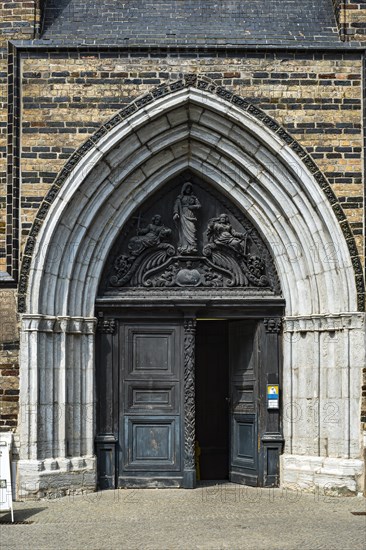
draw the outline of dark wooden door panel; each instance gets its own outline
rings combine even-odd
[[[179,436],[179,417],[172,418],[150,417],[142,417],[144,418],[130,417],[125,417],[125,437],[124,446],[128,450],[125,454],[125,458],[124,469],[132,472],[143,471],[151,474],[155,471],[176,471],[180,469]]]
[[[261,440],[260,461],[263,478],[263,486],[279,486],[279,463],[283,445],[282,424],[281,420],[280,409],[269,408],[267,401],[267,385],[279,384],[281,397],[281,348],[280,343],[281,319],[277,318],[265,318],[258,328],[258,337],[260,349],[260,369],[261,375],[260,379],[262,400],[261,404],[259,424],[260,424]]]
[[[187,451],[184,444],[185,421],[184,388],[183,357],[190,358],[185,344],[195,338],[185,328],[184,320],[176,318],[165,320],[157,316],[149,320],[104,319],[98,334],[98,351],[96,381],[98,390],[96,451],[98,458],[99,488],[112,488],[116,486],[191,486],[193,482],[185,485]],[[280,320],[276,318],[259,320],[198,321],[196,348],[196,434],[201,445],[201,463],[206,479],[224,478],[228,473],[230,481],[251,485],[277,486],[279,482],[279,458],[283,442],[280,411],[266,406],[266,384],[280,384],[281,376]],[[229,453],[228,470],[225,466]]]
[[[110,438],[111,440],[110,442],[106,441],[101,441],[97,443],[97,450],[98,472],[98,489],[115,489],[115,468],[116,464],[115,447],[116,447],[114,439]]]
[[[119,438],[120,444],[118,480],[120,486],[151,486],[156,478],[173,476],[177,478],[182,469],[182,421],[181,415],[182,407],[182,339],[183,322],[153,319],[148,322],[144,319],[140,322],[121,323],[120,340],[121,373],[119,394],[120,398],[119,411]]]
[[[173,414],[177,410],[179,399],[179,382],[163,382],[154,380],[138,381],[130,381],[126,380],[124,390],[124,410],[126,414],[136,413],[145,414],[147,410],[154,414],[161,413],[166,414],[168,413]]]
[[[256,401],[255,392],[256,390],[255,381],[252,380],[250,384],[245,383],[239,380],[234,380],[232,383],[232,410],[236,413],[256,413]]]
[[[233,415],[232,422],[232,451],[231,474],[231,480],[240,483],[252,485],[256,486],[258,481],[258,458],[257,431],[256,414],[251,415]]]
[[[230,414],[231,430],[230,469],[229,476],[231,481],[239,483],[257,486],[258,482],[258,415],[257,411],[258,403],[258,383],[256,349],[257,342],[254,322],[244,321],[234,321],[229,323],[229,347],[231,398]]]
[[[141,325],[125,326],[123,338],[124,350],[124,377],[134,379],[164,379],[177,377],[177,364],[175,360],[177,349],[177,328],[157,323],[153,321],[150,325],[146,324]]]

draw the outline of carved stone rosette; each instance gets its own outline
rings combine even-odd
[[[264,322],[265,329],[267,333],[280,333],[282,325],[282,319],[278,318],[265,318],[263,322]]]
[[[185,450],[184,457],[184,465],[185,471],[195,472],[195,343],[196,319],[186,319],[184,322],[184,412],[185,416],[184,427]]]
[[[99,333],[110,334],[115,334],[117,325],[115,319],[107,318],[109,319],[103,319],[105,318],[101,315],[98,319],[97,326],[97,330]]]

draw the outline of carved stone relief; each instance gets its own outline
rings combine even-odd
[[[192,254],[197,253],[197,248],[196,223],[197,219],[195,215],[195,210],[201,209],[201,204],[194,194],[191,182],[185,182],[180,193],[175,202],[174,209],[173,220],[177,222],[179,229],[178,253],[183,254]]]
[[[277,333],[277,334],[281,331],[282,325],[282,320],[279,318],[266,318],[265,317],[264,322],[265,329],[267,333]]]
[[[105,320],[103,316],[99,316],[97,323],[97,330],[99,333],[110,334],[115,334],[117,326],[116,320],[111,318],[106,319]]]
[[[138,212],[127,225],[126,229],[115,247],[104,278],[104,290],[136,288],[168,288],[172,289],[201,287],[202,288],[241,288],[265,290],[275,294],[279,294],[279,285],[274,265],[266,246],[254,227],[229,201],[201,182],[196,184],[190,178],[182,184],[176,183],[169,192],[149,208]]]

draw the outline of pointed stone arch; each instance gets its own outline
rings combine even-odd
[[[34,251],[43,248],[41,264],[47,263],[45,242],[50,244],[51,255],[59,257],[63,244],[54,242],[50,235],[52,224],[48,224],[46,233],[43,224],[46,217],[55,223],[71,193],[83,193],[81,184],[98,164],[100,170],[108,161],[107,151],[114,159],[110,174],[104,173],[107,180],[116,167],[115,153],[110,152],[115,147],[123,150],[125,141],[135,155],[139,154],[132,144],[139,136],[159,129],[161,140],[156,136],[152,143],[155,148],[148,157],[141,148],[138,163],[151,162],[163,151],[167,152],[166,144],[181,143],[189,144],[185,162],[195,164],[197,171],[212,171],[217,161],[208,156],[205,160],[203,151],[214,148],[216,143],[221,144],[222,164],[216,171],[222,174],[227,171],[236,192],[245,187],[249,180],[265,187],[264,179],[279,181],[283,177],[282,188],[277,189],[276,203],[283,202],[281,215],[278,211],[276,216],[287,215],[285,211],[289,204],[288,197],[298,196],[297,185],[309,202],[303,214],[305,226],[313,227],[317,218],[323,226],[328,228],[328,235],[319,235],[317,244],[308,242],[308,249],[323,257],[329,265],[334,264],[335,254],[341,270],[345,266],[344,261],[348,258],[349,281],[346,286],[354,288],[354,279],[359,302],[350,306],[352,310],[363,309],[363,294],[362,273],[354,240],[342,209],[325,178],[309,155],[292,137],[271,118],[255,106],[208,80],[189,75],[186,79],[158,88],[136,100],[105,124],[73,155],[59,175],[40,208],[30,234],[24,253],[19,289],[19,312],[30,311],[28,281],[35,273]],[[185,134],[179,118],[189,105],[192,118],[186,118],[186,124],[192,124],[192,130]],[[202,150],[199,159],[195,153],[192,143],[199,143]],[[121,164],[130,162],[129,155],[119,156]],[[246,176],[242,178],[244,186],[237,185],[237,179],[245,172]],[[200,105],[206,109],[200,121]],[[124,170],[124,177],[133,177],[130,171]],[[253,192],[254,201],[262,199]],[[292,263],[302,260],[294,255]],[[252,197],[247,193],[247,207]],[[176,122],[170,122],[174,114],[176,112]],[[340,304],[340,311],[349,308]],[[340,284],[335,277],[334,285]],[[317,261],[322,263],[322,257],[318,257]],[[174,170],[170,162],[170,173]],[[259,185],[256,193],[261,193]],[[328,295],[335,296],[332,290]],[[286,190],[286,185],[293,187]]]
[[[94,303],[105,259],[123,225],[138,206],[176,174],[187,168],[204,176],[206,181],[231,198],[261,232],[272,251],[286,304],[285,374],[288,382],[284,394],[293,404],[293,375],[303,359],[287,347],[288,342],[303,344],[296,335],[330,331],[332,326],[347,337],[342,346],[348,347],[351,328],[359,332],[363,317],[355,313],[362,304],[362,276],[354,271],[358,268],[357,251],[343,212],[324,177],[313,161],[295,140],[269,116],[243,99],[205,79],[190,75],[184,79],[158,88],[136,100],[100,128],[71,158],[46,197],[38,213],[25,249],[19,291],[19,309],[22,313],[21,406],[35,410],[36,423],[29,418],[22,423],[22,444],[20,468],[24,482],[35,477],[41,462],[48,474],[65,469],[94,472],[93,423]],[[291,454],[303,452],[301,425],[294,425],[292,415],[287,435]],[[344,390],[348,396],[346,417],[342,420],[341,437],[357,441],[360,434],[351,434],[350,383],[349,377]],[[83,389],[80,403],[68,413],[67,384]],[[355,442],[353,449],[334,451],[334,456],[356,457],[360,453]],[[349,365],[351,379],[359,386],[357,364]],[[318,426],[316,433],[319,448],[310,450],[320,456],[321,434]],[[80,436],[76,443],[71,434],[77,424]],[[321,368],[318,364],[316,377],[321,378]],[[72,369],[72,381],[68,381],[68,370]],[[55,414],[54,402],[58,402],[59,412]],[[354,400],[352,412],[359,405]]]

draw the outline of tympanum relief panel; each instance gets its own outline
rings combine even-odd
[[[266,244],[258,231],[230,200],[192,174],[185,173],[164,187],[163,191],[155,195],[147,205],[143,205],[129,220],[117,240],[105,268],[100,295],[118,294],[134,289],[169,289],[173,291],[196,288],[229,290],[234,289],[263,294],[280,294],[278,279],[273,261]]]

